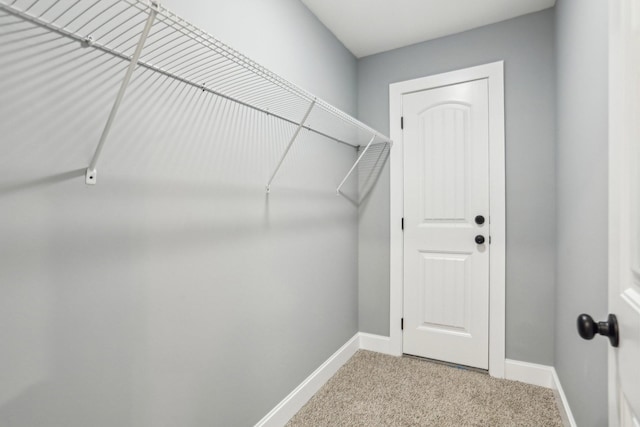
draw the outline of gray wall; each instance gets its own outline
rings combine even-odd
[[[543,11],[451,36],[364,58],[358,61],[358,110],[360,119],[382,131],[389,132],[389,110],[388,87],[391,83],[500,60],[505,60],[507,206],[507,334],[506,338],[507,358],[552,365],[554,356],[552,332],[555,318],[555,198],[555,95],[554,12],[549,9]],[[359,323],[361,331],[385,335],[389,334],[389,248],[389,180],[387,167],[359,211]]]
[[[584,427],[607,425],[607,340],[584,341],[577,335],[575,321],[579,313],[588,313],[598,320],[606,319],[607,312],[607,253],[608,117],[608,75],[607,71],[608,57],[608,4],[597,0],[559,0],[556,7],[557,63],[557,142],[557,170],[558,186],[557,219],[558,223],[557,302],[557,327],[555,341],[555,366],[578,425]]]
[[[85,186],[83,176],[123,74],[125,64],[51,36],[13,39],[2,33],[16,27],[1,27],[0,32],[0,214],[0,379],[0,425],[9,427],[140,426],[252,426],[357,331],[357,210],[349,201],[335,196],[335,187],[356,156],[355,150],[306,134],[294,148],[267,198],[263,187],[294,129],[278,122],[169,80],[137,71],[101,159],[96,187]],[[318,95],[354,112],[356,104],[356,60],[297,0],[203,1],[195,2],[166,2],[222,39],[247,52]],[[349,182],[348,190],[355,191],[356,182]]]

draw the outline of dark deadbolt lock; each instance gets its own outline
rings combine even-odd
[[[475,238],[475,242],[478,244],[483,244],[485,243],[485,239],[484,236],[480,235],[477,235]]]
[[[597,334],[609,337],[610,343],[613,347],[618,347],[619,341],[619,334],[617,318],[614,314],[609,314],[607,322],[595,322],[591,316],[586,314],[581,314],[577,320],[577,326],[579,334],[584,340],[590,340]]]
[[[479,215],[475,217],[475,223],[479,225],[480,225],[484,224],[485,220],[484,216],[480,215]]]

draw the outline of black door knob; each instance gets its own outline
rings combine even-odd
[[[477,235],[475,238],[475,242],[478,244],[482,244],[486,241],[485,240],[484,236],[480,235]]]
[[[591,340],[597,334],[609,337],[610,343],[613,347],[618,347],[619,341],[619,333],[617,319],[614,314],[609,314],[607,322],[595,322],[591,316],[587,314],[582,314],[578,316],[577,323],[578,332],[581,337],[586,340]]]
[[[480,225],[484,224],[485,220],[484,216],[480,215],[479,215],[475,217],[475,223],[479,225]]]

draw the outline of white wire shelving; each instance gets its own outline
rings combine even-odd
[[[79,48],[95,49],[128,62],[128,66],[90,163],[86,171],[85,182],[91,185],[96,183],[98,163],[132,75],[141,67],[220,97],[295,125],[296,129],[266,185],[267,193],[290,149],[303,129],[320,135],[330,140],[355,147],[366,146],[337,188],[338,195],[343,185],[371,146],[377,144],[393,144],[389,138],[325,101],[318,98],[269,70],[168,10],[158,2],[146,0],[0,0],[0,9],[4,14],[78,42]]]

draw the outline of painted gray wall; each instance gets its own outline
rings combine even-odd
[[[584,427],[607,425],[607,340],[583,341],[576,332],[575,320],[580,313],[588,313],[601,321],[607,316],[607,250],[608,120],[608,44],[608,3],[595,0],[558,0],[556,8],[557,60],[557,167],[558,189],[557,210],[558,232],[557,292],[557,326],[555,338],[555,366],[578,425]]]
[[[507,331],[506,342],[508,358],[549,365],[553,365],[553,329],[555,317],[555,240],[556,232],[555,209],[555,95],[554,12],[550,9],[455,35],[360,59],[358,63],[358,110],[360,119],[384,132],[389,132],[389,111],[388,88],[390,83],[439,73],[500,60],[505,60],[507,206]],[[389,334],[389,207],[389,177],[387,167],[359,211],[359,323],[361,331],[384,335]]]
[[[117,60],[102,61],[93,50],[44,38],[0,44],[0,231],[0,379],[0,425],[16,427],[133,426],[252,426],[357,331],[357,209],[346,200],[335,196],[335,186],[355,158],[355,150],[305,134],[291,152],[267,199],[263,187],[294,129],[174,82],[136,73],[100,162],[97,187],[86,187],[83,176],[123,74],[124,64]],[[322,97],[354,112],[356,104],[356,60],[298,0],[210,1],[193,2],[166,1],[179,13]],[[355,180],[346,187],[355,192]]]

